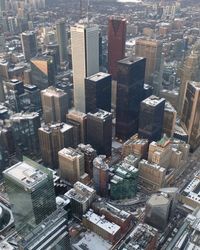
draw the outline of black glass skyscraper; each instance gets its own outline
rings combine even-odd
[[[165,100],[164,98],[160,98],[153,95],[148,98],[143,101],[142,101],[140,110],[139,127],[139,136],[143,138],[145,138],[149,140],[149,142],[153,141],[157,141],[161,139],[162,133],[163,124],[164,112],[165,104]]]
[[[111,111],[111,75],[106,73],[100,72],[98,73],[93,75],[85,79],[85,88],[86,108],[86,113],[90,112],[94,112],[98,109],[102,109],[109,112]]]
[[[96,149],[98,154],[106,155],[107,157],[111,156],[112,138],[112,114],[106,111],[100,109],[95,113],[88,113],[87,116],[87,139],[89,144],[91,144],[94,149]]]
[[[116,136],[121,139],[127,139],[135,133],[136,133],[138,129],[138,125],[140,102],[142,101],[143,97],[144,80],[145,74],[145,69],[146,59],[138,57],[134,58],[126,58],[122,60],[118,61],[117,89],[117,93],[116,116]]]

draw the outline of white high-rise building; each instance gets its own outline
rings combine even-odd
[[[90,76],[98,72],[99,72],[99,27],[96,25],[77,24],[77,25],[71,27],[71,37],[72,59],[73,74],[74,90],[74,104],[76,109],[82,112],[85,112],[85,78]]]

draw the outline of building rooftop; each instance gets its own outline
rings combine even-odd
[[[99,72],[91,76],[87,77],[87,79],[95,82],[99,81],[112,75],[110,75],[110,74],[102,72]]]
[[[167,194],[166,196],[162,194],[153,194],[147,202],[147,205],[156,206],[167,205],[171,202],[170,201],[167,197]]]
[[[131,57],[125,58],[121,60],[118,61],[119,64],[131,65],[139,61],[145,59],[142,57],[138,57],[134,56],[136,57]]]
[[[102,229],[112,235],[115,235],[120,229],[120,227],[114,223],[112,223],[106,220],[104,216],[100,216],[94,213],[93,210],[90,209],[83,217],[87,219],[89,221]]]
[[[33,119],[39,117],[39,113],[35,112],[26,113],[22,112],[21,113],[17,113],[13,114],[10,118],[10,120],[15,121],[25,120],[30,119],[28,120]]]
[[[142,101],[142,103],[146,104],[150,106],[154,107],[163,102],[164,101],[166,100],[163,98],[161,98],[153,95],[149,97]]]
[[[165,168],[161,167],[161,166],[154,163],[150,163],[150,162],[144,159],[140,161],[139,166],[141,164],[142,165],[146,167],[147,167],[157,170],[161,172],[165,172],[167,170]]]
[[[72,160],[76,159],[77,158],[82,158],[83,156],[83,154],[79,151],[76,149],[70,147],[68,148],[64,148],[58,152],[59,155],[64,156]]]
[[[166,101],[165,104],[165,112],[170,112],[177,113],[175,109],[172,105],[171,103]]]
[[[62,96],[67,95],[63,90],[56,88],[52,86],[51,86],[46,89],[41,91],[42,96],[43,95],[52,97],[53,96],[59,97]]]
[[[199,203],[200,206],[200,172],[199,172],[188,185],[184,190],[182,194],[186,196],[190,199],[195,201],[195,202]]]
[[[109,117],[112,117],[112,114],[111,113],[101,109],[98,109],[98,111],[94,113],[89,112],[88,115],[98,118],[103,120]]]
[[[68,130],[73,129],[73,126],[69,125],[71,124],[61,123],[57,123],[53,124],[46,124],[42,127],[38,129],[41,130],[47,133],[51,133],[54,130],[58,130],[58,129],[63,133],[67,131]]]
[[[32,189],[47,178],[47,174],[46,173],[41,171],[41,170],[34,167],[25,162],[19,162],[3,172],[5,177],[8,178],[10,178],[17,183],[22,186],[28,189]]]
[[[199,91],[200,91],[200,82],[196,82],[192,81],[194,82],[189,82],[191,85]]]
[[[93,160],[93,164],[95,168],[98,168],[104,170],[108,170],[109,168],[108,164],[106,162],[106,156],[104,155],[100,155],[98,156]]]

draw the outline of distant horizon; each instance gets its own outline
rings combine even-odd
[[[142,0],[117,0],[117,2],[127,3],[130,2],[135,3],[133,2],[137,3],[142,2]]]

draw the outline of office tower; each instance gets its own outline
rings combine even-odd
[[[153,191],[157,191],[164,186],[165,183],[166,169],[154,163],[151,163],[143,159],[143,160],[140,161],[139,166],[139,181],[142,186],[146,189]]]
[[[164,110],[165,106],[165,100],[164,98],[160,98],[153,95],[141,102],[140,112],[139,123],[139,128],[138,132],[140,137],[148,139],[150,142],[153,141],[157,141],[161,139],[163,127]]]
[[[30,160],[26,160],[28,161],[19,162],[3,172],[4,176],[5,184],[9,200],[12,205],[11,209],[15,220],[15,226],[17,230],[21,235],[25,235],[28,231],[32,229],[46,218],[56,210],[56,205],[52,173],[49,170]]]
[[[110,193],[111,199],[115,200],[130,199],[136,196],[137,189],[138,175],[138,169],[132,164],[126,162],[122,162],[114,166],[114,172],[113,170],[114,175],[111,179],[110,184]]]
[[[103,197],[108,195],[109,176],[109,167],[107,163],[106,162],[106,156],[104,155],[100,155],[95,158],[93,162],[93,180],[95,189],[98,195],[103,196]]]
[[[21,39],[23,52],[25,59],[25,60],[30,61],[30,59],[36,56],[37,52],[37,46],[36,35],[35,33],[31,31],[26,31],[28,32],[23,32],[21,35]]]
[[[90,207],[95,197],[96,193],[94,189],[85,185],[84,184],[80,182],[76,182],[73,187],[72,189],[71,189],[66,193],[63,195],[70,199],[70,201],[72,212],[74,216],[80,219],[82,219],[83,214],[85,214]]]
[[[42,107],[43,111],[43,115],[45,123],[58,122],[65,122],[66,118],[66,114],[68,113],[68,101],[67,94],[63,91],[52,86],[42,91],[41,92]]]
[[[13,79],[11,80],[6,82],[6,87],[8,95],[9,94],[13,92],[15,92],[16,95],[19,95],[24,93],[24,89],[23,82],[19,80],[15,79]]]
[[[161,42],[157,40],[152,40],[142,39],[143,38],[136,40],[135,49],[135,55],[137,56],[146,58],[145,80],[146,83],[150,83],[154,88],[154,90],[156,94],[159,93],[162,77],[162,42]],[[153,77],[154,73],[158,73],[160,74],[159,77],[160,77],[159,82],[160,85],[156,86],[153,85]]]
[[[177,115],[177,111],[175,109],[169,102],[165,102],[164,116],[163,125],[163,133],[167,135],[169,137],[173,137],[173,136],[175,129]]]
[[[26,94],[27,92],[28,96],[28,97],[30,101],[30,111],[38,112],[41,111],[41,98],[40,91],[36,85],[26,84],[24,84],[24,90]]]
[[[76,26],[71,27],[71,37],[72,59],[73,76],[74,88],[74,105],[76,109],[84,113],[86,109],[85,104],[85,78],[90,76],[98,72],[99,72],[99,27],[97,26],[81,25],[77,24]]]
[[[78,148],[84,155],[85,167],[85,171],[92,179],[93,175],[93,161],[97,156],[96,150],[89,144],[85,145],[86,144],[80,144],[79,143]]]
[[[42,250],[51,249],[63,249],[71,250],[70,235],[69,237],[68,228],[67,212],[63,209],[59,208],[54,212],[50,215],[38,225],[36,226],[32,232],[18,242],[19,248],[22,250],[38,249]]]
[[[164,231],[169,221],[169,219],[171,211],[171,199],[162,194],[153,194],[147,202],[146,204],[145,215],[145,222],[152,226],[161,231]]]
[[[181,121],[183,124],[189,137],[189,143],[191,146],[191,150],[193,151],[197,149],[197,148],[200,144],[200,108],[199,110],[200,104],[200,83],[198,82],[187,82],[186,94],[185,95],[183,112],[182,114]]]
[[[122,60],[118,61],[117,89],[117,94],[116,117],[116,136],[122,139],[126,140],[136,133],[138,129],[138,125],[140,104],[143,98],[144,77],[145,73],[145,64],[146,60],[144,58],[140,58],[126,58]]]
[[[30,113],[16,113],[11,116],[10,119],[12,126],[13,133],[14,139],[13,143],[14,143],[16,148],[19,153],[30,155],[35,154],[33,155],[38,155],[39,151],[39,146],[38,129],[39,129],[41,125],[40,121],[40,117],[38,113],[34,112]]]
[[[73,184],[74,183],[80,180],[80,178],[85,172],[84,155],[79,151],[75,149],[71,148],[64,148],[58,152],[59,164],[59,169],[61,178]]]
[[[66,61],[67,59],[67,45],[68,47],[67,40],[67,33],[66,31],[65,20],[63,19],[56,21],[56,30],[57,40],[59,47],[59,52],[60,62],[62,63]]]
[[[112,79],[115,80],[117,80],[117,62],[125,57],[125,52],[126,32],[126,20],[123,18],[114,17],[110,17],[109,19],[108,30],[108,72],[112,75]]]
[[[53,169],[58,168],[58,152],[65,147],[69,147],[73,146],[73,127],[70,125],[63,123],[59,123],[55,124],[49,124],[42,127],[38,130],[40,146],[42,157],[43,163]]]
[[[81,144],[82,143],[86,143],[87,139],[86,140],[87,134],[87,115],[84,113],[78,111],[72,110],[74,111],[71,111],[67,114],[66,119],[67,123],[72,124],[72,125],[77,127],[77,131],[79,131],[79,136]]]
[[[31,59],[31,63],[32,79],[32,83],[37,86],[40,90],[47,88],[52,85],[55,85],[55,67],[53,57],[48,55],[40,55],[42,56],[38,56]]]
[[[111,156],[112,142],[112,114],[106,111],[100,109],[96,111],[98,112],[92,113],[88,113],[87,116],[87,139],[88,143],[92,145],[93,148],[97,150],[97,154],[104,154],[108,157]]]
[[[178,105],[178,112],[179,116],[181,116],[183,111],[184,103],[187,87],[187,82],[189,81],[193,81],[200,82],[200,52],[196,50],[193,50],[190,55],[186,58],[184,63],[181,75],[181,83],[179,92]]]
[[[86,113],[90,112],[94,112],[98,109],[102,109],[109,112],[111,111],[111,75],[106,73],[100,72],[98,73],[93,75],[85,79],[85,90],[86,104],[85,102],[86,108]]]

